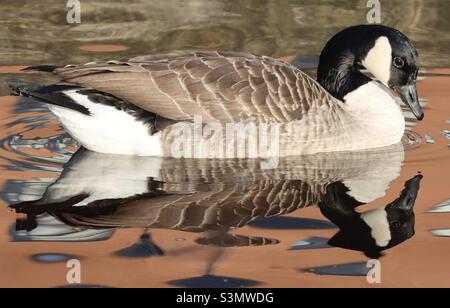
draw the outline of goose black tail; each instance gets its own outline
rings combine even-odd
[[[79,104],[72,99],[68,96],[64,94],[64,91],[78,89],[83,89],[78,86],[72,85],[64,85],[60,84],[45,86],[40,85],[19,80],[10,80],[7,82],[12,95],[28,97],[35,99],[38,101],[51,105],[59,106],[77,111],[86,115],[90,115],[89,111],[86,107]]]

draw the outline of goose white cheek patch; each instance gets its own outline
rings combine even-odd
[[[390,79],[391,72],[392,54],[392,48],[389,41],[388,37],[381,37],[376,40],[375,46],[371,49],[362,63],[365,68],[371,73],[380,81],[387,86]]]

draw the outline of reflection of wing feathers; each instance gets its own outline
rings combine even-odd
[[[256,218],[287,214],[300,208],[316,204],[320,199],[323,192],[323,187],[312,187],[300,181],[260,181],[245,189],[230,185],[225,185],[221,190],[211,191],[199,191],[193,194],[164,195],[152,196],[145,195],[121,200],[109,200],[97,201],[84,207],[75,208],[54,212],[59,218],[70,225],[103,228],[119,227],[166,228],[190,231],[219,230],[242,226]]]

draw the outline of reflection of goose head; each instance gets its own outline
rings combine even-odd
[[[413,209],[418,192],[420,183],[422,176],[418,175],[405,183],[405,187],[399,198],[382,208],[367,211],[361,214],[355,211],[355,208],[363,204],[357,201],[348,194],[348,189],[340,182],[333,183],[327,187],[327,192],[323,200],[319,204],[321,210],[324,215],[341,229],[328,243],[332,246],[364,252],[368,257],[375,258],[382,256],[381,251],[389,249],[398,245],[414,236],[415,215]]]
[[[58,180],[49,186],[41,199],[11,206],[17,211],[33,216],[48,212],[69,225],[93,228],[163,228],[195,232],[218,231],[223,236],[224,231],[243,226],[255,219],[291,213],[297,209],[316,204],[322,199],[328,185],[337,181],[345,181],[354,196],[364,196],[365,203],[369,197],[375,199],[383,196],[391,181],[398,177],[404,155],[402,148],[360,152],[332,153],[281,159],[277,169],[262,169],[259,160],[199,160],[119,156],[106,155],[83,150],[78,151],[65,166]],[[239,238],[238,243],[276,243],[276,240],[246,240]],[[221,243],[220,239],[208,238],[201,243]]]

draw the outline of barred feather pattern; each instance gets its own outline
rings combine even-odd
[[[383,196],[391,181],[398,177],[404,156],[401,147],[397,147],[376,151],[326,154],[282,159],[278,167],[273,169],[261,169],[261,160],[238,159],[231,160],[161,159],[159,175],[153,179],[158,183],[158,193],[113,200],[104,200],[71,210],[60,208],[54,214],[70,225],[99,228],[122,227],[163,228],[196,232],[211,230],[223,231],[236,227],[241,227],[258,218],[277,216],[291,213],[299,209],[315,205],[322,200],[328,185],[338,181],[343,182],[350,190],[350,194],[358,200],[374,200]],[[103,155],[87,151],[82,158],[84,161],[66,169],[65,173],[66,181],[73,187],[71,180],[77,183],[87,180],[92,181],[91,173],[101,174],[101,165],[110,166],[111,162]],[[149,157],[136,166],[137,170],[135,176],[144,179],[146,174],[154,173],[154,159]],[[71,191],[65,187],[56,185],[52,188],[67,193]],[[124,166],[128,166],[127,158],[123,156]],[[58,180],[61,186],[65,180]],[[48,189],[49,196],[54,194]],[[119,160],[115,166],[120,166]]]
[[[318,108],[327,109],[338,107],[337,100],[330,95],[313,79],[292,65],[269,57],[261,57],[245,53],[227,52],[198,52],[185,55],[173,56],[145,56],[137,57],[125,62],[113,61],[101,64],[71,65],[56,69],[54,73],[60,76],[63,82],[71,83],[93,88],[111,94],[165,118],[180,121],[191,121],[195,115],[201,115],[205,122],[231,123],[236,122],[285,123],[302,119],[305,114]]]

